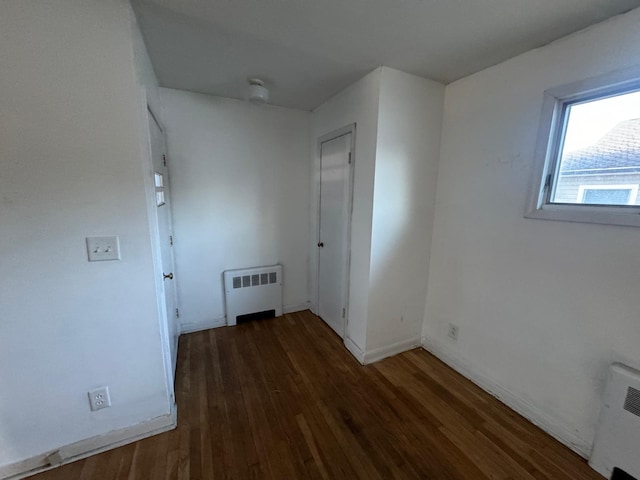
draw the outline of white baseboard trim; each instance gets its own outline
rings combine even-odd
[[[206,320],[201,322],[194,323],[180,324],[180,334],[184,334],[191,333],[199,331],[222,327],[227,325],[226,316],[217,317],[210,320]]]
[[[591,442],[575,434],[572,429],[557,419],[550,416],[542,410],[515,394],[485,373],[480,371],[466,360],[449,352],[447,348],[440,345],[423,336],[421,346],[462,375],[534,424],[584,458],[588,459],[591,449]]]
[[[155,435],[174,429],[177,425],[177,411],[175,403],[168,414],[153,418],[135,425],[116,430],[70,444],[64,446],[52,452],[47,452],[15,463],[0,467],[0,478],[6,480],[17,480],[29,476],[109,450]]]
[[[308,301],[300,303],[287,305],[283,305],[283,314],[286,314],[293,313],[301,311],[310,310],[312,305],[311,306],[311,302]]]
[[[180,334],[186,334],[220,327],[227,326],[226,316],[222,316],[200,322],[194,323],[181,324],[180,329]],[[301,302],[303,303],[292,304],[283,306],[283,314],[292,313],[311,309],[311,302]]]
[[[390,345],[365,352],[364,357],[364,364],[370,364],[391,356],[420,347],[421,345],[419,338],[412,338],[407,340],[401,341]]]
[[[345,336],[344,340],[344,344],[348,351],[357,359],[359,363],[364,364],[365,355],[363,351],[349,338]]]
[[[180,329],[180,334],[186,334],[220,327],[227,326],[226,316],[222,316],[200,322],[195,323],[181,324]],[[312,306],[310,302],[301,302],[303,303],[292,304],[283,306],[283,314],[287,314],[311,309]]]

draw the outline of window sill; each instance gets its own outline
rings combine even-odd
[[[605,207],[582,205],[558,204],[546,204],[538,208],[531,209],[525,214],[525,218],[558,221],[612,225],[623,226],[640,227],[640,207]]]

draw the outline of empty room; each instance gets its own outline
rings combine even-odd
[[[640,480],[640,0],[1,0],[0,17],[0,479],[68,480],[307,479],[557,480]]]

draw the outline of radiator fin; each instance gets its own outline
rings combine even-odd
[[[236,276],[232,278],[232,283],[233,289],[243,288],[277,283],[277,272],[268,272],[270,273],[265,273],[241,276]]]
[[[627,394],[625,400],[624,406],[624,410],[628,411],[636,416],[640,417],[640,391],[634,388],[629,386],[627,390]]]
[[[245,275],[241,277],[233,277],[233,288],[238,288],[255,287],[261,285],[267,285],[271,283],[278,283],[278,272],[271,272],[267,273],[263,273],[251,275]]]

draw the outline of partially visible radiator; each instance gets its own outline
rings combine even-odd
[[[590,466],[609,479],[613,469],[617,468],[634,477],[640,478],[640,372],[623,365],[617,363],[612,365],[609,373],[592,453],[589,462]]]
[[[227,325],[236,325],[239,316],[274,310],[276,316],[282,315],[282,265],[276,265],[245,269],[229,270],[223,272],[224,279]]]

